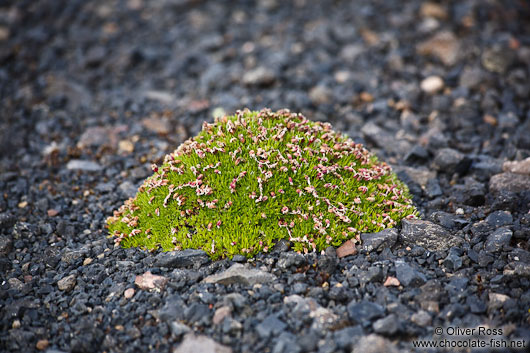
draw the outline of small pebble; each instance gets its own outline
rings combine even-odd
[[[429,94],[433,94],[437,93],[443,89],[444,85],[444,81],[438,76],[429,76],[422,81],[420,85],[421,89],[425,92]]]
[[[133,288],[129,288],[124,291],[124,297],[127,299],[129,299],[133,297],[135,293],[135,290]]]
[[[49,341],[45,339],[40,339],[36,344],[36,348],[39,350],[43,350],[47,349],[49,345]]]

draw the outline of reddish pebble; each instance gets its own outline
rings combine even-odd
[[[384,284],[385,287],[392,286],[399,286],[400,284],[399,280],[397,278],[389,276],[385,281]]]
[[[355,245],[351,240],[348,240],[336,250],[337,256],[340,258],[350,255],[355,255],[357,252]]]
[[[49,345],[49,341],[45,339],[44,339],[37,341],[36,348],[39,350],[43,350],[47,349]]]
[[[49,209],[47,212],[48,216],[50,217],[54,217],[58,215],[59,211],[55,209]]]
[[[128,288],[128,289],[124,291],[124,296],[127,300],[128,299],[132,298],[135,292],[136,291],[132,288]]]
[[[219,324],[223,321],[225,317],[230,316],[231,312],[231,311],[230,307],[226,306],[222,306],[216,310],[212,321],[214,325],[218,325]]]
[[[136,276],[135,283],[139,288],[146,290],[156,289],[160,290],[164,288],[166,283],[168,282],[168,278],[162,276],[154,275],[149,271],[148,271],[142,275]]]

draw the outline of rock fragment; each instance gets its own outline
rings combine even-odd
[[[376,233],[361,233],[361,252],[381,251],[387,248],[391,248],[396,242],[398,238],[398,230],[394,228],[390,228]]]
[[[76,277],[73,273],[72,275],[67,276],[57,282],[57,285],[59,290],[68,292],[74,288],[76,284]]]
[[[357,340],[353,347],[353,352],[374,353],[386,352],[387,353],[398,353],[399,351],[390,341],[376,334],[371,334],[367,336],[363,336]]]
[[[186,250],[180,251],[163,252],[157,255],[155,261],[155,265],[161,267],[173,268],[190,267],[198,268],[207,263],[211,261],[210,260],[206,252],[202,250],[194,249],[184,249]]]
[[[441,91],[444,87],[444,82],[442,78],[438,76],[430,76],[422,80],[420,84],[420,88],[426,93],[432,95],[437,93]]]
[[[196,335],[193,333],[189,333],[184,336],[183,341],[177,348],[173,349],[173,353],[195,353],[199,352],[204,353],[231,353],[232,349],[226,346],[220,344],[208,337],[203,335]]]
[[[90,172],[94,172],[102,170],[102,166],[97,163],[92,161],[83,160],[79,160],[73,159],[68,162],[66,166],[67,170],[73,170]]]
[[[530,177],[527,175],[513,173],[509,172],[504,172],[506,173],[497,174],[491,177],[489,184],[489,188],[491,193],[498,194],[504,191],[516,193],[522,192],[530,190]]]
[[[400,236],[404,244],[412,246],[417,245],[431,251],[435,251],[446,250],[454,246],[457,246],[462,243],[462,239],[451,234],[451,233],[441,226],[426,220],[410,220],[406,219],[402,221],[402,229]]]
[[[502,167],[503,171],[513,173],[519,174],[526,175],[530,176],[530,157],[520,161],[508,161],[504,163]]]
[[[336,253],[338,258],[342,258],[350,255],[354,255],[358,252],[355,246],[355,243],[350,240],[348,240],[342,244],[338,249],[337,247]]]
[[[447,66],[451,66],[456,63],[460,49],[460,43],[454,34],[449,31],[442,31],[425,41],[419,44],[416,49],[420,55],[430,55],[437,58]]]
[[[246,72],[243,76],[242,80],[245,85],[252,86],[267,86],[273,84],[275,80],[275,75],[273,71],[264,67],[260,66],[250,71]]]
[[[406,287],[418,287],[424,284],[427,280],[424,274],[413,268],[408,264],[399,260],[396,264],[396,274],[397,278],[402,285]]]
[[[135,283],[140,289],[147,290],[154,290],[152,289],[162,290],[167,283],[169,279],[165,277],[157,275],[153,275],[149,270],[142,275],[136,276]]]
[[[254,269],[250,269],[239,263],[236,263],[226,270],[226,271],[206,277],[202,282],[209,283],[214,283],[226,285],[235,284],[251,285],[267,283],[272,281],[277,277],[272,274],[261,270]]]

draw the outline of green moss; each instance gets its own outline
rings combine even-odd
[[[287,239],[293,242],[295,250],[300,252],[321,251],[330,245],[338,246],[348,239],[358,241],[361,232],[375,232],[397,225],[403,217],[413,218],[418,214],[409,197],[407,187],[400,182],[387,164],[380,161],[360,145],[333,131],[328,123],[311,122],[301,115],[286,111],[272,112],[268,110],[253,112],[246,110],[218,120],[213,124],[204,123],[202,133],[184,143],[174,152],[166,156],[162,166],[153,166],[154,174],[145,180],[135,197],[130,199],[107,220],[110,233],[124,247],[162,248],[168,250],[192,248],[205,250],[214,259],[241,254],[251,257],[260,251],[268,252],[279,239]]]

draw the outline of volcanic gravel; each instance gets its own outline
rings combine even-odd
[[[530,159],[530,7],[527,1],[483,1],[467,0],[432,2],[389,0],[330,1],[71,0],[1,1],[0,7],[0,350],[8,352],[349,352],[414,351],[413,340],[435,338],[436,327],[487,327],[503,330],[497,338],[530,340]],[[105,230],[105,220],[150,174],[150,166],[200,130],[203,121],[243,108],[289,108],[315,120],[328,121],[390,163],[410,188],[422,220],[404,222],[400,229],[362,236],[363,244],[347,251],[328,248],[324,254],[295,254],[283,240],[269,253],[248,261],[241,256],[212,263],[201,250],[169,254],[114,247]]]

